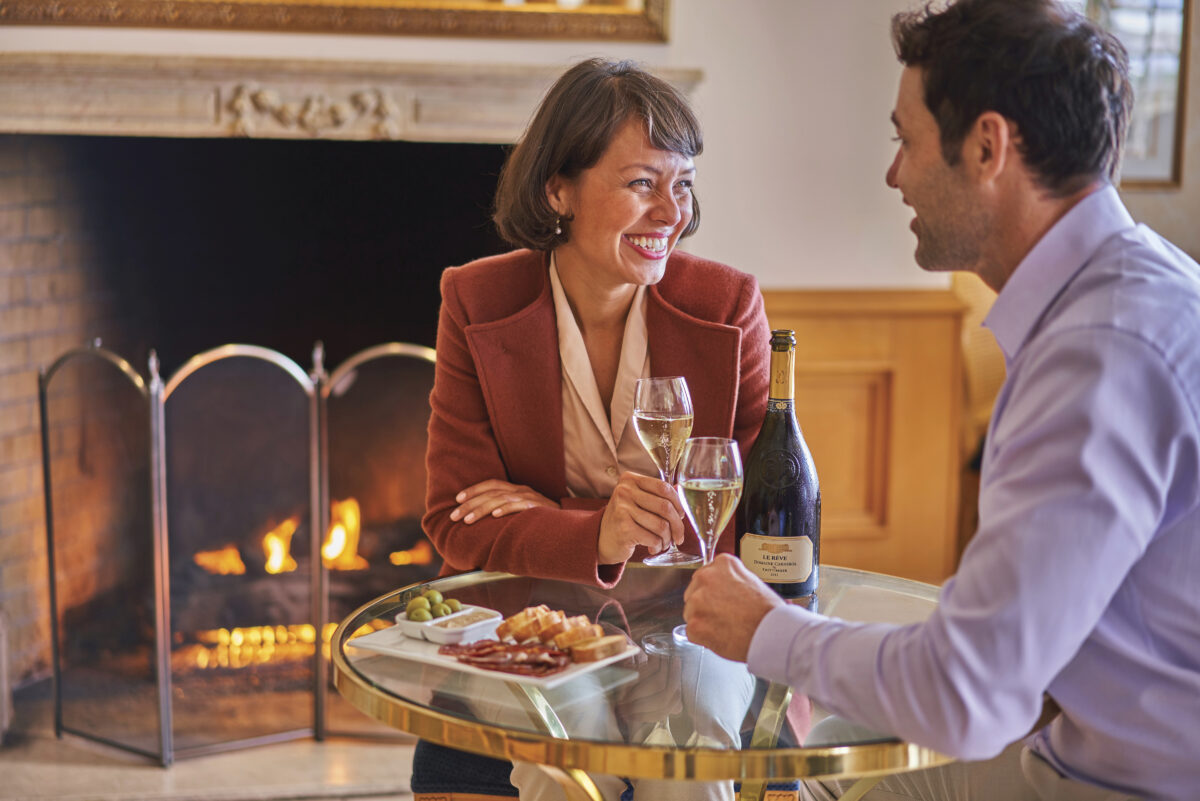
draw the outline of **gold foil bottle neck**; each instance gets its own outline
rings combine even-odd
[[[794,394],[795,331],[791,329],[778,329],[772,331],[771,344],[772,351],[770,363],[771,379],[769,397],[770,401],[793,401]]]

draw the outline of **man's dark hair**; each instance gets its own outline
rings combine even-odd
[[[699,124],[684,96],[666,82],[642,70],[630,61],[610,61],[596,58],[579,63],[564,73],[548,91],[521,140],[508,156],[498,182],[493,219],[502,237],[513,245],[547,251],[568,241],[570,217],[559,221],[544,192],[547,182],[557,174],[571,180],[598,162],[620,127],[629,119],[638,119],[644,124],[653,147],[691,157],[701,154],[703,143]],[[698,201],[692,193],[693,218],[680,236],[686,237],[697,230],[700,218]],[[559,226],[563,234],[554,233]]]
[[[1098,178],[1113,180],[1118,170],[1133,99],[1128,76],[1128,55],[1117,39],[1086,18],[1051,0],[959,0],[936,12],[929,3],[922,10],[897,14],[892,19],[892,39],[900,62],[923,70],[924,101],[938,123],[943,156],[950,165],[958,162],[963,140],[981,113],[995,111],[1016,124],[1018,151],[1040,185],[1058,197],[1068,195]]]

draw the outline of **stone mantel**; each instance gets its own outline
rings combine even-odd
[[[452,64],[256,59],[252,58],[79,54],[1,53],[0,58],[0,132],[173,137],[229,137],[503,143],[516,141],[545,90],[561,71],[561,67],[488,64]],[[699,69],[656,70],[658,74],[689,95],[702,78]]]

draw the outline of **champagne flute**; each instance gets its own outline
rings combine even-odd
[[[713,561],[718,538],[734,513],[742,493],[743,473],[738,444],[734,439],[711,437],[687,439],[680,457],[677,480],[678,489],[687,517],[699,536],[702,561],[705,566]],[[686,625],[679,625],[672,632],[679,642],[687,641]]]
[[[633,423],[640,440],[657,466],[662,480],[671,485],[683,444],[689,437],[693,423],[693,410],[689,391],[684,376],[639,379],[636,383]],[[700,561],[700,557],[680,551],[672,542],[667,550],[644,559],[645,564],[658,566],[690,564]]]

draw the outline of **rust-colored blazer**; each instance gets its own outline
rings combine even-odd
[[[549,281],[547,253],[520,250],[445,270],[441,282],[442,301],[437,338],[437,360],[428,443],[425,531],[444,559],[443,574],[479,569],[613,586],[620,577],[624,565],[598,565],[598,532],[606,499],[567,498],[562,422],[561,373],[555,309]],[[647,333],[652,374],[686,376],[694,404],[693,436],[733,436],[740,442],[743,458],[761,427],[769,384],[769,329],[756,279],[723,265],[678,252],[669,257],[664,279],[647,293]],[[562,504],[563,509],[537,508],[469,524],[449,520],[458,491],[491,477],[525,485]],[[724,531],[717,550],[733,550],[733,526]]]

